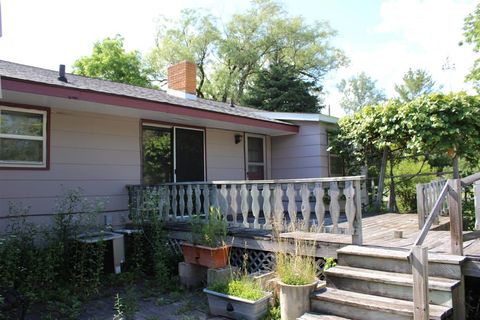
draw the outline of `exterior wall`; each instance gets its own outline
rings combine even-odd
[[[9,215],[9,202],[18,202],[31,208],[29,212],[31,223],[49,223],[54,212],[55,200],[66,190],[80,187],[87,198],[93,200],[97,199],[106,202],[106,212],[98,217],[99,222],[103,222],[105,214],[114,225],[125,223],[128,206],[128,197],[125,186],[129,184],[141,184],[141,149],[140,140],[141,120],[137,118],[129,118],[92,113],[72,111],[52,106],[50,122],[50,168],[46,170],[32,170],[0,169],[0,230],[8,221],[1,218]],[[241,143],[235,144],[234,137],[236,133],[245,136],[243,132],[206,128],[206,162],[207,180],[245,180],[245,137]],[[266,150],[266,175],[270,179],[271,165],[271,139],[267,135],[265,144]]]
[[[0,170],[0,217],[8,215],[8,202],[13,201],[21,201],[22,205],[31,206],[30,214],[36,215],[32,222],[47,222],[53,212],[56,197],[64,190],[81,187],[87,197],[92,199],[99,198],[107,201],[106,210],[113,219],[113,223],[119,222],[120,213],[124,213],[128,210],[125,184],[136,184],[140,182],[140,165],[139,120],[136,119],[68,111],[52,107],[51,111],[50,156],[50,170]]]
[[[329,171],[327,145],[327,136],[326,129],[333,125],[319,122],[296,121],[295,124],[299,125],[299,134],[287,136],[271,137],[272,161],[271,159],[272,175],[272,179],[284,179],[329,177]]]
[[[240,132],[228,131],[216,129],[212,129],[206,128],[206,151],[207,181],[218,180],[245,180],[244,138],[241,143],[235,144],[234,139],[235,134],[244,134]]]

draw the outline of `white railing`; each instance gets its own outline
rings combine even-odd
[[[304,230],[310,231],[348,234],[353,235],[353,243],[361,243],[361,183],[363,176],[329,178],[265,180],[227,181],[195,182],[169,183],[152,186],[140,185],[127,185],[131,213],[140,212],[147,207],[151,210],[151,197],[155,198],[154,206],[160,216],[167,221],[187,220],[194,215],[206,216],[211,207],[216,208],[231,227],[241,227],[259,229],[268,229],[277,228],[281,230],[287,230],[293,223]],[[338,226],[342,222],[346,222],[346,228]],[[146,206],[147,200],[150,200],[150,207]]]

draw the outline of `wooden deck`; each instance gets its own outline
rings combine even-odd
[[[410,249],[420,231],[418,227],[418,218],[416,214],[393,214],[389,213],[362,218],[363,228],[363,244],[367,246],[376,246],[405,249]],[[279,234],[279,237],[287,241],[295,239],[310,240],[314,243],[316,248],[315,255],[321,257],[332,257],[336,258],[338,249],[352,244],[352,236],[327,233],[313,233],[297,231]],[[241,228],[229,228],[229,236],[227,242],[236,247],[275,252],[279,250],[279,243],[275,241],[271,231]],[[425,240],[424,244],[428,246],[430,252],[449,254],[450,250],[450,244],[449,217],[440,217],[440,223],[432,227]],[[466,231],[464,235],[464,255],[467,256],[469,262],[466,267],[469,271],[465,274],[480,277],[480,231]],[[191,235],[189,223],[176,223],[166,226],[170,231],[170,237],[181,240],[190,240]],[[395,231],[402,231],[404,235],[400,238],[395,237]],[[341,223],[338,227],[345,227],[347,223]]]

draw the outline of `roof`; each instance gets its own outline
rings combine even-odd
[[[291,124],[272,118],[254,113],[253,109],[227,103],[218,102],[199,98],[195,100],[177,97],[169,94],[163,90],[141,87],[99,79],[66,73],[67,82],[58,80],[58,71],[51,70],[0,60],[0,75],[4,80],[9,78],[44,84],[52,86],[90,91],[151,101],[192,108],[201,110],[214,112],[277,123],[285,125],[291,125]]]
[[[338,123],[339,118],[332,116],[316,113],[304,113],[282,112],[272,112],[255,110],[254,113],[260,116],[265,117],[271,118],[279,120],[296,121],[304,121],[321,122],[334,124]]]

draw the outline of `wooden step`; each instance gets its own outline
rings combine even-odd
[[[305,314],[298,318],[296,319],[299,320],[352,320],[350,319],[333,315],[327,315],[311,313],[305,313]]]
[[[374,268],[378,270],[401,273],[411,273],[411,265],[408,260],[408,256],[409,250],[398,248],[390,248],[371,246],[360,246],[350,245],[337,250],[338,262],[341,265],[363,268],[368,269]],[[429,253],[429,275],[431,276],[448,278],[453,279],[461,279],[461,267],[466,258],[463,256],[450,255],[433,253]]]
[[[384,319],[395,320],[411,320],[413,317],[413,302],[398,299],[376,296],[331,288],[327,288],[314,293],[311,300],[311,312],[333,314],[343,317],[352,318],[359,320]],[[434,305],[430,305],[430,319],[445,319],[452,313],[452,308]]]
[[[411,274],[397,273],[367,269],[345,266],[336,266],[325,271],[327,278],[327,284],[329,287],[380,296],[406,300],[412,300],[413,289],[413,280]],[[430,303],[450,307],[452,307],[452,291],[460,285],[460,281],[450,279],[434,277],[429,277],[429,285],[430,291],[429,293]]]

